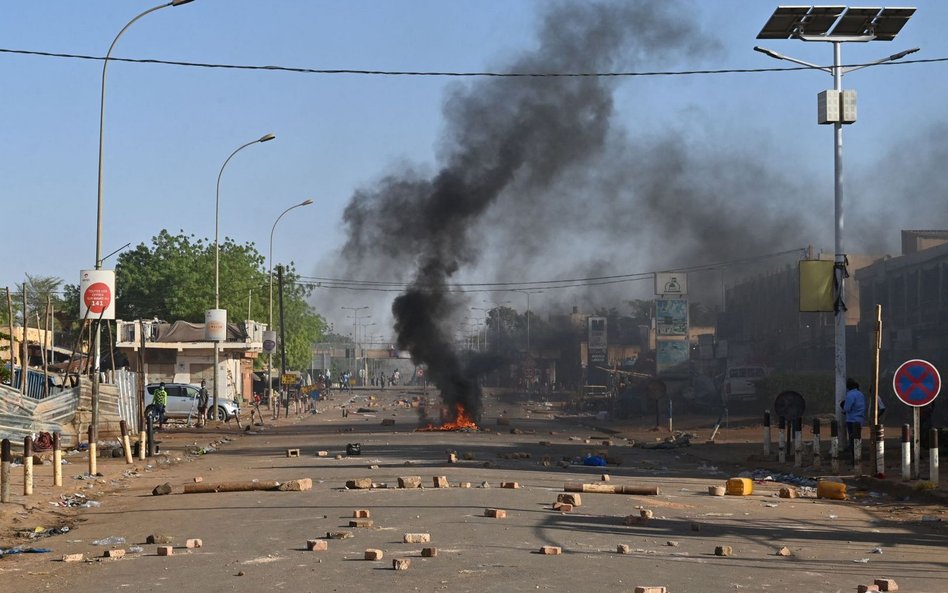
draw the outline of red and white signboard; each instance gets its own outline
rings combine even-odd
[[[893,389],[901,401],[910,406],[919,407],[929,404],[938,396],[941,388],[941,380],[939,372],[935,366],[924,360],[914,359],[905,362],[898,368],[893,379]]]
[[[81,319],[98,320],[96,319],[115,320],[115,274],[113,270],[82,270],[80,280],[80,292],[79,315]]]

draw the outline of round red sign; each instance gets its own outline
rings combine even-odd
[[[110,306],[112,298],[111,291],[108,285],[102,282],[97,282],[88,286],[83,296],[83,300],[91,314],[100,315]]]
[[[919,407],[929,404],[938,396],[941,388],[941,378],[937,369],[928,361],[913,359],[902,364],[897,370],[893,379],[893,388],[899,399],[910,406]]]

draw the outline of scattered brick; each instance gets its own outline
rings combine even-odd
[[[894,579],[875,579],[874,584],[879,587],[879,591],[887,591],[891,592],[899,590],[897,583]]]
[[[558,555],[562,554],[562,548],[557,546],[542,546],[539,551],[540,554],[545,555]]]
[[[367,549],[364,553],[364,559],[370,561],[374,561],[381,560],[384,555],[383,551],[379,549]]]
[[[507,516],[506,510],[499,509],[493,508],[489,508],[484,510],[484,516],[489,517],[500,519],[506,518]]]
[[[727,489],[723,486],[709,486],[708,491],[709,495],[714,496],[724,496]]]
[[[434,547],[424,547],[421,552],[422,557],[436,557],[438,554],[438,549]]]
[[[652,510],[646,509],[640,509],[640,517],[644,519],[651,519],[654,517],[654,513]]]
[[[572,512],[573,508],[573,504],[557,502],[553,504],[553,510],[566,513],[567,512]]]
[[[677,547],[680,545],[678,541],[673,540],[669,540],[666,542],[666,546],[673,547]]]
[[[199,476],[197,476],[193,478],[193,482],[195,483],[199,483],[203,482],[203,477]]]
[[[456,453],[450,453],[448,457],[448,463],[452,464],[456,464],[458,462],[458,458]]]
[[[167,495],[172,493],[172,487],[170,483],[165,483],[157,486],[153,489],[152,494],[156,496],[163,495]]]
[[[562,493],[557,495],[557,502],[569,504],[575,507],[581,506],[582,504],[581,498],[580,494],[568,493]]]
[[[292,449],[287,449],[286,452],[286,457],[300,457],[300,449],[296,448]]]
[[[601,477],[601,481],[602,481],[606,482],[611,481],[611,476],[608,474],[602,474]]]
[[[279,485],[279,491],[304,491],[312,489],[312,480],[309,478],[304,478],[302,479],[290,480]]]
[[[371,514],[369,510],[365,509],[358,509],[353,511],[353,518],[370,518]]]
[[[489,488],[491,487],[489,482],[485,481],[481,483],[480,488]]]
[[[458,485],[458,487],[468,489],[472,487],[471,483],[469,482],[460,482]]]
[[[370,519],[353,519],[349,521],[349,527],[356,528],[370,528],[374,526],[374,521]]]
[[[307,540],[306,545],[307,550],[317,552],[324,551],[328,551],[328,542],[324,539],[314,539],[312,540]]]
[[[329,456],[329,452],[324,450],[321,450],[316,452],[316,456],[319,457],[327,457]]]
[[[338,460],[342,460],[344,458],[342,454],[338,454],[336,455],[335,455],[334,459]]]
[[[516,489],[520,488],[520,486],[518,482],[501,482],[501,488]]]
[[[354,534],[349,531],[332,531],[327,532],[326,539],[346,539],[353,538]]]
[[[714,552],[716,556],[732,556],[732,546],[717,546]]]
[[[620,544],[618,545],[617,546],[617,553],[620,554],[630,554],[631,552],[631,548],[629,545],[625,544]]]
[[[398,488],[421,488],[422,481],[420,476],[407,476],[403,477],[398,477]]]
[[[783,547],[778,550],[777,549],[776,555],[785,557],[792,556],[792,551],[787,547]]]
[[[436,488],[449,488],[449,484],[447,478],[444,476],[433,476],[433,486]]]
[[[107,558],[116,559],[122,558],[126,555],[126,550],[122,549],[111,549],[107,550],[103,553],[103,557]]]
[[[84,554],[80,553],[74,554],[65,554],[61,557],[63,562],[80,562],[84,561]]]
[[[173,546],[158,546],[157,551],[157,556],[173,556]]]
[[[359,479],[349,480],[346,483],[346,489],[371,489],[373,484],[372,479],[370,478],[357,478]]]
[[[865,584],[861,584],[857,586],[857,593],[861,593],[876,592],[880,591],[879,586],[874,584],[870,585]]]
[[[784,487],[779,489],[779,497],[787,499],[793,499],[798,497],[798,493],[796,489],[791,487]]]
[[[374,470],[379,469],[380,466],[376,464],[373,464],[368,466],[368,469]]]
[[[203,547],[203,540],[195,538],[193,539],[187,539],[185,543],[185,548],[192,549],[199,548]]]
[[[173,536],[168,535],[164,534],[151,534],[146,537],[146,544],[172,544],[174,539]]]
[[[408,570],[411,564],[411,560],[407,558],[402,558],[398,559],[393,559],[393,569],[397,571],[401,571]]]
[[[667,590],[665,586],[636,586],[633,593],[667,593]]]
[[[429,533],[405,533],[403,539],[404,543],[416,544],[423,543],[430,543],[431,537]]]

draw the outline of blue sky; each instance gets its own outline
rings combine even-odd
[[[446,90],[478,81],[439,78],[304,74],[209,69],[113,62],[109,65],[105,131],[103,253],[148,241],[163,228],[213,239],[215,186],[220,165],[233,149],[270,131],[278,140],[245,149],[229,163],[221,184],[221,234],[242,242],[254,242],[265,256],[271,226],[282,209],[310,197],[317,203],[282,219],[274,248],[275,261],[293,260],[302,274],[320,276],[345,239],[340,216],[354,192],[407,163],[423,170],[436,168],[444,124],[442,109]],[[188,5],[161,10],[138,21],[121,39],[113,56],[234,64],[390,70],[477,71],[501,69],[513,54],[535,48],[537,19],[546,2],[521,0],[442,1],[198,0]],[[94,266],[100,62],[1,53],[0,59],[2,143],[0,157],[4,257],[0,259],[0,286],[15,286],[27,273],[78,282],[79,270]],[[674,131],[694,148],[749,150],[821,196],[826,212],[810,213],[825,224],[801,241],[832,248],[832,127],[816,125],[816,93],[833,85],[829,75],[815,72],[624,78],[615,89],[615,118],[630,137],[645,138]],[[948,62],[867,69],[846,77],[844,86],[859,91],[859,121],[845,130],[847,189],[854,221],[876,221],[847,229],[876,250],[896,251],[900,228],[947,227],[944,184],[927,182],[927,169],[917,165],[927,148],[945,140],[932,130],[946,130]],[[153,2],[105,0],[41,0],[0,7],[0,48],[103,56],[122,25]],[[777,2],[704,0],[682,3],[682,18],[696,18],[718,45],[699,56],[677,59],[640,57],[634,70],[749,68],[788,66],[751,50],[759,44],[814,63],[830,63],[830,45],[795,41],[758,42],[755,38]],[[896,41],[844,45],[844,63],[870,61],[911,47],[922,47],[912,58],[948,58],[948,2],[926,0],[913,3],[919,10]],[[904,160],[906,180],[879,165]],[[920,192],[928,198],[899,207],[901,201]],[[760,202],[779,201],[780,195],[759,195]]]

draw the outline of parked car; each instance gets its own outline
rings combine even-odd
[[[198,410],[197,401],[199,386],[181,383],[165,383],[165,389],[168,395],[168,401],[166,407],[165,415],[167,419],[197,417]],[[230,420],[239,414],[239,407],[236,401],[219,398],[216,417],[212,410],[208,410],[208,418],[216,418],[222,421]],[[159,387],[158,382],[146,385],[147,401],[151,402],[155,390]],[[145,409],[146,415],[158,416],[150,402]],[[209,407],[213,407],[213,395],[209,403]]]
[[[722,388],[722,396],[725,402],[730,401],[746,401],[756,399],[757,395],[756,381],[767,375],[767,369],[760,366],[734,366],[727,368],[724,376]]]

